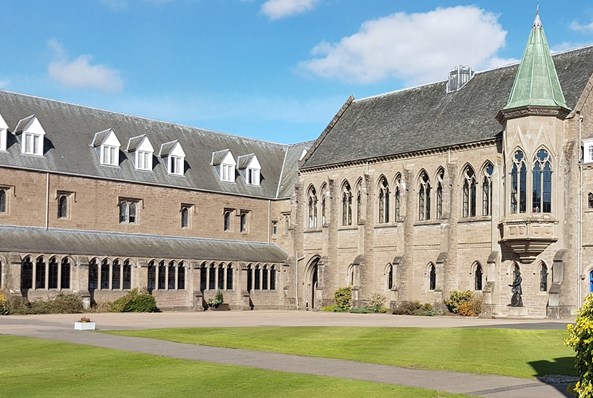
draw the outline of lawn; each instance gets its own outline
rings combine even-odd
[[[420,328],[332,327],[246,327],[233,328],[164,329],[110,332],[125,335],[152,338],[186,343],[274,352],[351,360],[363,362],[419,368],[446,370],[471,373],[503,375],[524,378],[529,378],[551,374],[574,375],[574,351],[562,345],[567,332],[562,330],[528,330],[473,328],[450,328],[444,329]]]
[[[197,396],[220,397],[305,397],[358,397],[363,396],[417,398],[450,398],[463,396],[413,388],[395,386],[383,384],[261,370],[236,366],[221,365],[173,359],[156,356],[35,339],[0,335],[0,357],[2,361],[0,368],[0,397],[105,397],[192,397]]]

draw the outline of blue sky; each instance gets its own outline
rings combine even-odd
[[[317,138],[349,95],[360,98],[446,79],[449,69],[459,64],[467,64],[480,71],[520,60],[535,14],[537,1],[515,0],[477,1],[343,0],[1,0],[0,11],[4,21],[0,42],[3,61],[0,65],[0,89],[275,142],[292,143]],[[540,13],[549,43],[553,51],[561,51],[593,43],[593,2],[582,0],[540,0]]]

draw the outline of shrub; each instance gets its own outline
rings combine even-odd
[[[337,311],[335,312],[346,312],[350,310],[352,306],[352,291],[351,287],[347,287],[339,289],[335,292],[335,299]]]
[[[375,313],[379,311],[375,311],[373,308],[369,307],[352,307],[349,312],[352,313],[362,313],[360,314]]]
[[[579,380],[574,387],[574,392],[578,393],[578,398],[593,397],[593,363],[591,360],[593,353],[593,294],[589,294],[586,298],[583,305],[580,309],[574,324],[569,324],[567,328],[569,336],[565,341],[565,345],[573,348],[575,352],[575,366]]]
[[[83,307],[82,300],[79,295],[71,293],[59,293],[53,298],[45,300],[37,300],[30,303],[26,298],[19,296],[10,297],[7,303],[8,312],[12,314],[55,314],[59,313],[63,314],[68,313],[79,313],[83,312]]]
[[[384,306],[386,301],[386,297],[380,294],[376,293],[375,293],[373,294],[372,294],[367,307],[373,312],[377,313],[382,312],[386,312],[386,310]]]
[[[133,289],[124,296],[118,299],[112,304],[111,311],[116,312],[154,312],[158,310],[155,298],[143,290],[139,292],[138,289]]]
[[[433,305],[429,303],[423,304],[417,301],[403,301],[396,306],[393,310],[393,314],[398,315],[409,315],[428,316],[432,316],[437,315],[436,311],[434,310]]]
[[[224,300],[222,292],[219,290],[218,289],[214,297],[209,299],[207,302],[208,306],[211,307],[217,307],[224,302]]]
[[[482,305],[482,298],[474,294],[469,300],[463,301],[459,303],[458,310],[458,314],[462,316],[477,316],[480,314]]]
[[[0,315],[7,315],[10,313],[8,305],[8,300],[5,293],[2,291],[0,291]]]
[[[321,310],[325,312],[339,312],[338,309],[339,308],[335,305],[331,305],[329,306],[325,306],[321,307]]]
[[[459,305],[464,302],[471,300],[473,296],[473,292],[467,290],[463,291],[456,290],[451,292],[450,297],[444,301],[444,302],[448,309],[451,313],[458,314],[459,310]]]

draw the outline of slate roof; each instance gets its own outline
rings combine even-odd
[[[282,263],[287,260],[288,254],[278,246],[264,243],[194,238],[125,234],[55,229],[31,228],[2,226],[0,230],[0,252],[16,252],[24,254],[55,254],[76,256],[81,255],[87,256],[134,257],[154,259],[207,260]]]
[[[55,172],[75,175],[209,191],[270,199],[290,197],[290,190],[280,189],[280,185],[293,187],[296,180],[287,181],[286,176],[297,177],[298,158],[290,156],[293,146],[272,143],[132,116],[4,91],[0,91],[0,113],[9,127],[7,152],[0,152],[0,166]],[[186,171],[184,176],[167,174],[166,159],[157,156],[153,157],[153,170],[149,173],[135,169],[133,154],[123,151],[129,139],[143,134],[147,136],[154,147],[163,150],[160,145],[178,140],[186,154]],[[222,183],[211,163],[213,152],[229,149],[236,156],[255,154],[261,165],[261,182],[259,186],[246,184],[244,177],[237,178],[235,183]],[[21,136],[15,136],[13,129],[20,120],[31,115],[36,116],[46,132],[44,144],[44,157],[22,155],[20,148]],[[108,167],[100,165],[98,149],[90,146],[96,133],[112,129],[123,146],[120,150],[120,167]],[[295,170],[287,173],[283,171],[283,167]]]
[[[302,170],[335,165],[346,162],[361,161],[468,143],[492,140],[503,130],[495,115],[506,105],[519,65],[513,65],[476,74],[461,90],[446,94],[446,81],[354,101],[348,105],[333,126],[329,126],[305,159]],[[593,72],[593,47],[586,47],[557,55],[553,57],[566,102],[570,108],[574,107]]]

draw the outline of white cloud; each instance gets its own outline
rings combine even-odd
[[[573,21],[570,26],[572,30],[584,33],[593,33],[593,22],[583,25],[576,21]]]
[[[313,10],[318,4],[320,0],[268,0],[262,5],[261,9],[262,13],[272,20],[279,19],[290,16],[304,13]]]
[[[48,73],[51,79],[67,87],[78,88],[97,89],[101,91],[114,92],[120,92],[123,88],[123,82],[118,71],[103,65],[92,64],[92,57],[89,55],[82,55],[72,60],[68,60],[64,50],[60,43],[52,39],[48,45],[53,52],[55,60],[50,63],[48,67]]]
[[[312,50],[313,59],[301,62],[298,68],[322,77],[358,83],[373,83],[389,78],[401,79],[407,84],[419,84],[428,82],[445,80],[449,69],[460,64],[471,66],[477,70],[486,68],[501,61],[495,54],[505,45],[506,33],[498,22],[496,15],[473,6],[459,6],[450,8],[439,8],[431,12],[410,14],[397,13],[378,19],[366,21],[359,31],[334,43],[322,42]]]

